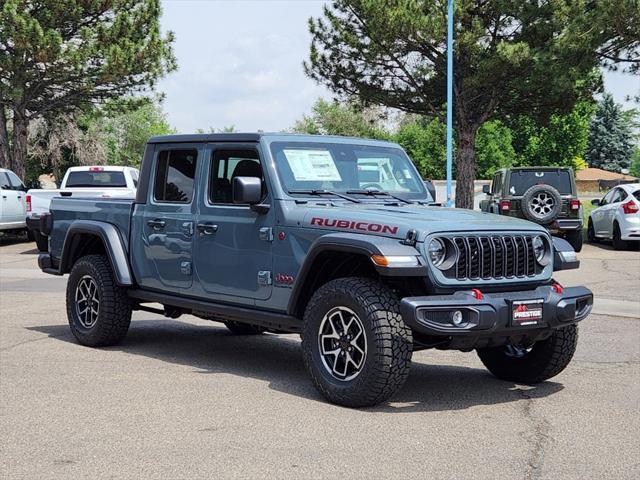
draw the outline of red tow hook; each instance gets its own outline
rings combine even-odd
[[[562,294],[564,289],[563,288],[559,283],[553,283],[552,286],[553,290],[558,294]]]
[[[483,293],[478,289],[472,289],[473,296],[478,300],[482,300],[484,297]]]

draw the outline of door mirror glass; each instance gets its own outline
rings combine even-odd
[[[591,204],[595,206],[599,206],[601,202],[600,201],[599,199],[593,199],[592,201],[591,199]]]
[[[232,185],[232,196],[234,204],[245,204],[254,205],[260,202],[262,195],[262,180],[257,177],[234,177]]]

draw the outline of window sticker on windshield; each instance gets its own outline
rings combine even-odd
[[[313,150],[285,149],[283,152],[291,169],[296,181],[342,181],[342,179],[329,150]]]

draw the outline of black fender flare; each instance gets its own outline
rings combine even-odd
[[[87,234],[99,237],[103,243],[110,263],[113,270],[116,283],[121,286],[130,286],[134,284],[132,274],[123,240],[117,227],[112,224],[104,222],[88,220],[76,220],[71,225],[67,231],[63,245],[60,263],[60,274],[69,273],[72,267],[71,262],[73,257],[72,250],[74,243],[74,237],[83,234]]]
[[[382,276],[401,277],[427,277],[427,267],[420,253],[414,246],[403,243],[398,239],[353,233],[330,233],[319,237],[312,243],[296,278],[289,301],[287,310],[290,314],[296,310],[296,306],[304,288],[307,279],[310,274],[316,258],[322,253],[327,251],[352,253],[369,257],[376,255],[380,255],[388,257],[395,256],[413,256],[417,258],[418,265],[414,266],[398,267],[389,266],[385,267],[373,264],[377,272]]]

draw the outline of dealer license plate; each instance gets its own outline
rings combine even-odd
[[[532,326],[537,325],[542,322],[543,314],[543,299],[535,299],[531,300],[512,301],[512,326]]]

